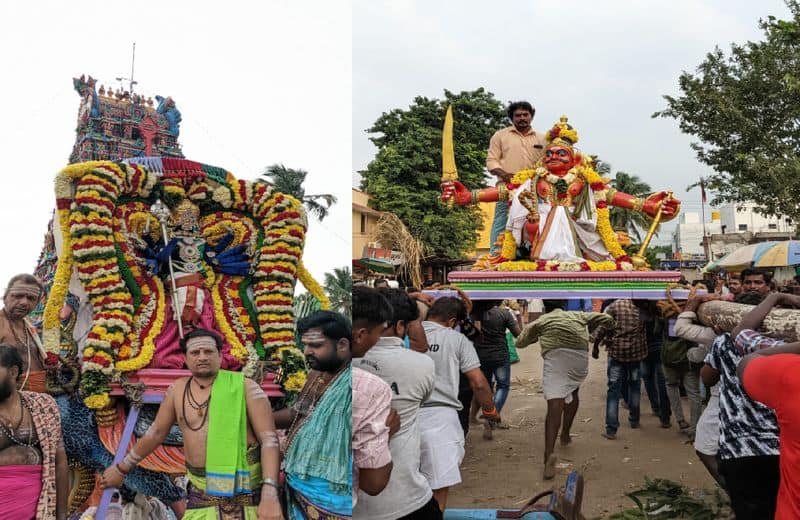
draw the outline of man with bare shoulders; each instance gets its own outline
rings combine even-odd
[[[43,294],[43,287],[37,278],[28,274],[19,274],[10,279],[3,297],[4,308],[0,312],[0,344],[16,347],[23,361],[23,366],[19,381],[19,389],[28,391],[44,393],[46,389],[46,373],[44,369],[44,351],[35,328],[26,317],[33,311],[38,304]]]
[[[343,315],[329,311],[318,311],[298,321],[297,327],[307,364],[310,369],[307,380],[293,406],[276,412],[275,421],[278,428],[287,429],[287,438],[284,447],[284,469],[288,499],[287,515],[290,520],[329,520],[348,519],[352,517],[353,501],[352,450],[352,382],[350,342],[352,335],[352,325]]]
[[[16,348],[0,344],[0,516],[5,520],[51,519],[62,520],[66,518],[69,489],[69,472],[66,453],[63,446],[59,411],[53,398],[46,394],[16,390],[22,373],[23,360]]]
[[[193,376],[178,379],[168,389],[154,422],[147,432],[133,447],[122,462],[107,468],[102,477],[103,487],[119,487],[128,473],[145,457],[154,451],[165,439],[172,424],[177,422],[183,435],[187,474],[189,481],[187,510],[183,520],[216,520],[224,512],[226,519],[283,520],[279,497],[279,448],[269,401],[258,384],[239,373],[220,370],[222,341],[215,333],[202,329],[194,329],[180,341],[185,354],[186,364]]]

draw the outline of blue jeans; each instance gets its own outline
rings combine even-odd
[[[495,244],[499,236],[502,235],[505,230],[508,217],[508,205],[506,201],[500,201],[495,204],[495,209],[490,236],[490,254],[496,254],[499,252],[499,248]]]
[[[667,393],[665,377],[661,362],[660,349],[649,352],[648,357],[640,362],[640,373],[653,413],[658,415],[662,423],[668,423],[671,415],[670,403]],[[621,394],[626,404],[629,402],[628,389],[628,385],[624,384],[621,389]]]
[[[633,425],[638,425],[640,418],[640,395],[641,391],[640,362],[619,362],[609,356],[607,369],[608,387],[606,410],[606,432],[614,435],[619,427],[619,402],[623,385],[627,385],[629,414],[629,422]]]
[[[509,393],[510,383],[510,363],[505,363],[500,365],[494,364],[482,364],[481,369],[489,384],[494,390],[494,405],[499,413],[502,409]]]

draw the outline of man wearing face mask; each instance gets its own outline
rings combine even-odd
[[[288,495],[287,513],[290,520],[301,520],[322,518],[332,520],[352,517],[352,495],[353,491],[351,442],[352,436],[352,378],[350,366],[352,329],[349,321],[342,315],[331,311],[318,311],[300,320],[296,325],[309,370],[307,381],[291,409],[276,412],[276,425],[288,429],[284,450],[284,470]]]
[[[4,306],[0,314],[0,344],[12,346],[17,349],[23,361],[23,366],[18,384],[20,390],[44,393],[46,389],[46,373],[44,369],[45,354],[36,330],[27,317],[36,307],[42,296],[42,286],[38,279],[28,274],[20,274],[12,277],[6,288],[3,299]]]
[[[0,516],[6,520],[52,519],[61,520],[66,519],[69,488],[69,472],[66,455],[62,441],[59,411],[53,398],[46,394],[16,390],[23,370],[23,361],[17,350],[10,346],[0,345]]]

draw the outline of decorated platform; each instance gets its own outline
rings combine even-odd
[[[664,299],[669,288],[674,299],[684,299],[689,292],[684,289],[670,290],[680,280],[681,272],[661,271],[556,272],[521,271],[517,272],[481,271],[457,271],[449,273],[448,282],[462,290],[472,299],[516,299],[533,298],[556,299],[611,298]],[[436,297],[453,294],[451,290],[426,291]]]

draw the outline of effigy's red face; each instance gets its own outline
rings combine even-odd
[[[544,163],[548,171],[559,177],[563,177],[575,164],[575,158],[572,151],[563,146],[558,145],[554,145],[547,148],[545,152]]]

